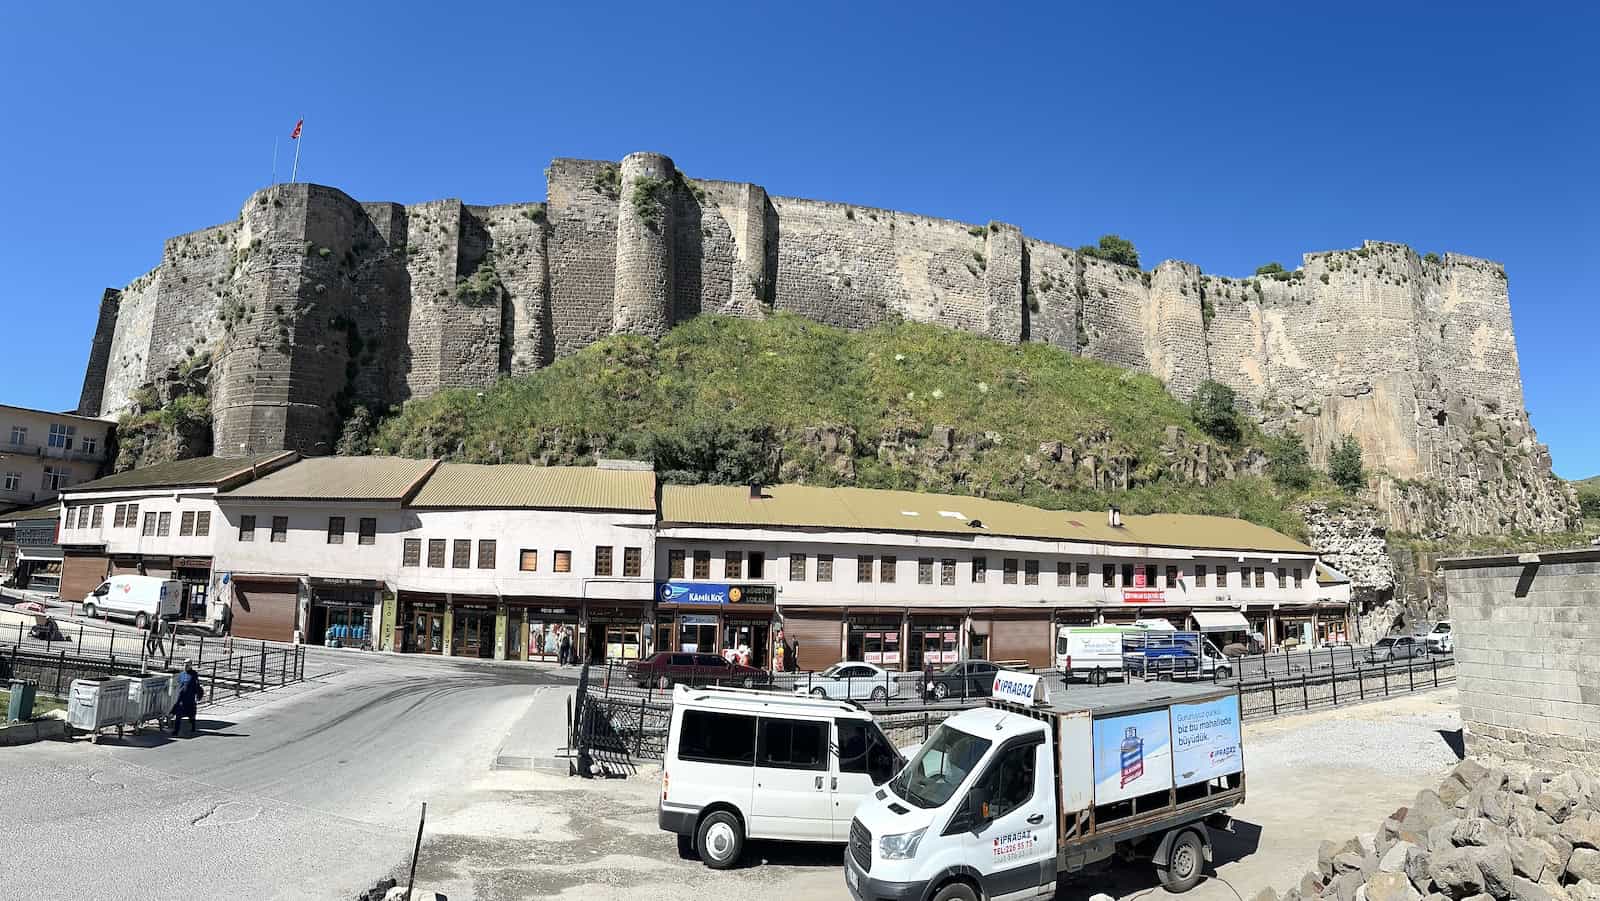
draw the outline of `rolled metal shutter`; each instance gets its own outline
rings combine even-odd
[[[786,638],[798,643],[798,661],[801,669],[808,671],[819,671],[842,660],[842,614],[788,612],[783,613],[783,626]]]
[[[108,558],[103,555],[66,555],[63,560],[59,592],[60,599],[66,602],[79,603],[105,580],[108,572]]]
[[[293,583],[267,582],[254,582],[247,580],[236,580],[234,587],[234,598],[231,611],[232,633],[235,637],[260,640],[291,641],[294,633],[298,606],[297,586]]]
[[[1043,668],[1051,665],[1050,622],[1048,616],[1006,617],[995,616],[990,622],[989,659],[996,662],[1025,661],[1029,667]]]

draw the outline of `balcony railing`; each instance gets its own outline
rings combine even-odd
[[[56,460],[86,462],[101,462],[105,457],[104,446],[98,446],[94,452],[86,452],[79,447],[68,449],[32,443],[12,443],[4,440],[0,445],[0,457],[11,455],[37,457]]]

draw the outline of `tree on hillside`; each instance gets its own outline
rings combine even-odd
[[[1098,245],[1084,245],[1077,250],[1081,254],[1136,268],[1141,267],[1137,251],[1132,242],[1112,233],[1100,237]]]
[[[1365,485],[1362,450],[1355,437],[1347,434],[1341,438],[1331,451],[1329,459],[1329,476],[1335,483],[1348,492],[1354,493]]]
[[[1282,273],[1286,271],[1280,262],[1271,262],[1257,268],[1255,272],[1256,276],[1267,276],[1279,273]]]
[[[1287,432],[1271,442],[1268,449],[1269,461],[1269,473],[1274,482],[1281,487],[1295,491],[1303,491],[1310,487],[1313,479],[1313,473],[1307,449],[1299,434],[1292,432]]]
[[[1235,408],[1235,393],[1231,388],[1208,378],[1198,386],[1191,401],[1191,415],[1202,430],[1217,439],[1230,442],[1238,439],[1241,433]]]

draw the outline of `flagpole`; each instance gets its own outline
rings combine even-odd
[[[272,162],[272,174],[271,183],[274,187],[276,184],[276,164],[278,152],[278,146],[279,140],[275,134]]]
[[[295,183],[297,176],[298,160],[300,153],[301,144],[303,143],[303,115],[300,120],[302,124],[299,130],[302,134],[294,139],[296,147],[294,160],[291,177],[291,184]]]

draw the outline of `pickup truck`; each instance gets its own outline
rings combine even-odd
[[[1122,643],[1123,669],[1129,676],[1141,678],[1202,678],[1228,679],[1232,674],[1231,662],[1200,632],[1158,631],[1131,631],[1124,634]]]
[[[1077,693],[1054,704],[1045,677],[998,672],[989,705],[948,718],[894,777],[862,801],[850,824],[845,859],[846,886],[856,901],[899,899],[962,901],[1007,897],[1053,897],[1058,877],[1120,854],[1124,860],[1148,860],[1167,891],[1183,892],[1197,884],[1211,855],[1210,828],[1227,828],[1229,810],[1246,799],[1238,696],[1232,688],[1140,681]]]

